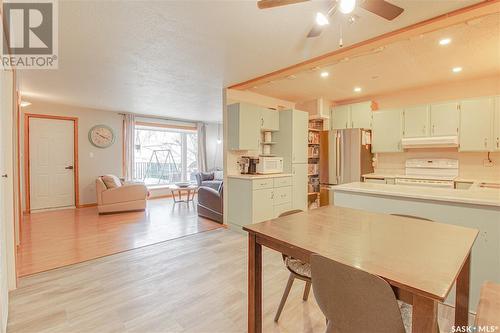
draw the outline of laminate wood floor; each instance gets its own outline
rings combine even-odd
[[[219,229],[145,247],[26,277],[20,279],[20,288],[11,293],[8,333],[45,333],[136,332],[147,333],[180,332],[246,332],[247,240],[245,235],[221,227]],[[264,248],[263,254],[264,318],[264,332],[324,332],[325,321],[311,293],[308,302],[302,302],[303,281],[295,282],[278,324],[274,323],[273,318],[288,277],[288,272],[282,263],[280,254]],[[440,306],[440,319],[441,332],[449,332],[453,317],[452,308]]]
[[[18,272],[20,276],[24,276],[109,255],[176,238],[221,227],[221,224],[197,216],[196,202],[174,204],[171,198],[148,200],[148,206],[146,212],[132,212],[103,215],[98,215],[96,207],[40,212],[25,215],[20,248],[18,252]]]

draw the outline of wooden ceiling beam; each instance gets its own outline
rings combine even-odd
[[[445,28],[459,23],[495,13],[500,12],[500,0],[485,0],[485,1],[425,20],[403,28],[383,34],[379,36],[354,44],[299,63],[246,81],[232,85],[229,89],[245,90],[272,81],[280,80],[292,75],[317,67],[321,67],[342,59],[351,57],[357,54],[370,51],[394,42]]]

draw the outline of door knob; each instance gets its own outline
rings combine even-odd
[[[6,174],[4,174],[0,177],[4,178],[8,178],[8,175]]]
[[[66,167],[65,168],[65,169],[70,170],[74,169],[73,168],[73,166],[68,166]]]

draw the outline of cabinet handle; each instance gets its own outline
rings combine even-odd
[[[262,128],[264,124],[264,120],[262,117],[261,119],[261,126]]]
[[[484,141],[484,147],[487,147],[487,138],[485,138]]]
[[[274,199],[274,192],[271,192],[271,199]]]
[[[352,120],[351,124],[351,128],[354,128],[354,122]]]
[[[345,123],[345,128],[348,128],[348,122]]]
[[[499,148],[500,148],[500,139],[498,136],[496,139],[496,147]]]
[[[432,128],[432,134],[436,133],[435,132],[435,126],[433,123]]]
[[[425,124],[423,127],[423,132],[425,135],[426,128]]]

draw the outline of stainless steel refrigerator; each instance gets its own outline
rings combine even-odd
[[[371,146],[371,131],[362,129],[345,129],[341,130],[331,130],[328,134],[328,174],[321,179],[324,186],[332,186],[346,183],[362,181],[362,174],[373,173]],[[332,195],[329,196],[331,201]]]

